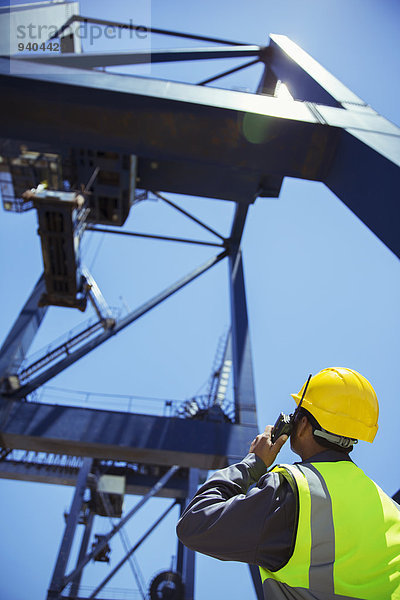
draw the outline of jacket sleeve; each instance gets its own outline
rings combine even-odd
[[[185,510],[177,525],[177,534],[180,540],[191,549],[222,560],[233,560],[262,566],[270,570],[277,570],[286,563],[290,556],[296,516],[295,497],[287,481],[278,473],[268,473],[265,463],[251,452],[241,462],[216,472],[203,484]]]

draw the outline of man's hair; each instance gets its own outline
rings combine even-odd
[[[318,444],[329,449],[341,452],[345,454],[349,454],[353,449],[353,445],[349,445],[348,447],[344,447],[337,444],[317,435],[315,435],[315,431],[319,431],[326,432],[326,430],[322,428],[318,422],[315,418],[309,411],[302,407],[301,407],[296,410],[295,423],[299,421],[303,416],[307,418],[308,422],[311,424],[314,437]]]

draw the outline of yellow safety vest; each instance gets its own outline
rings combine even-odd
[[[288,598],[292,599],[335,600],[361,599],[366,600],[400,600],[400,507],[388,496],[351,461],[341,461],[291,465],[281,465],[272,469],[284,476],[298,495],[298,522],[293,554],[285,566],[274,572],[259,567],[265,596],[271,600]]]

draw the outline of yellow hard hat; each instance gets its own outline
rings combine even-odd
[[[367,379],[357,372],[348,368],[337,367],[324,369],[311,378],[305,395],[300,405],[313,415],[324,430],[337,435],[372,442],[375,437],[378,427],[379,407],[376,394],[372,386]],[[291,394],[298,406],[306,384],[304,384],[298,394]]]

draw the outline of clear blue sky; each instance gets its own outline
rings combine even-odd
[[[368,377],[377,391],[381,409],[380,428],[374,444],[360,443],[352,455],[356,463],[391,495],[400,487],[396,442],[400,408],[398,389],[400,266],[398,259],[322,184],[286,179],[279,199],[258,199],[250,211],[243,246],[259,423],[261,429],[274,421],[280,410],[292,410],[291,392],[297,392],[307,375],[327,366],[350,366]],[[151,5],[151,25],[257,44],[267,44],[269,33],[286,34],[382,115],[400,126],[398,59],[400,55],[400,7],[395,0],[261,1],[246,3],[235,0],[189,2],[154,0]],[[67,389],[186,399],[198,391],[210,375],[217,343],[229,322],[225,262],[53,380],[48,385]],[[1,600],[44,600],[64,527],[63,512],[71,501],[72,488],[1,480],[2,541],[0,552]],[[86,234],[84,255],[110,305],[121,304],[120,296],[132,308],[205,260],[211,250],[179,247],[170,244]],[[35,213],[19,214],[0,214],[0,275],[3,286],[0,335],[3,340],[41,272],[42,265]],[[197,556],[196,600],[220,597],[254,598],[247,567]],[[126,229],[194,236],[194,227],[157,202],[148,202],[133,208]],[[175,512],[137,556],[147,582],[160,569],[168,568],[175,549]],[[227,202],[181,197],[179,202],[225,234],[228,230],[233,207]],[[49,312],[32,349],[40,349],[83,319],[78,311],[53,308]],[[81,13],[117,19],[135,19],[132,2],[94,3],[81,1]],[[177,79],[184,74],[195,81],[224,68],[203,65],[152,67],[151,75]],[[132,543],[163,508],[164,501],[156,499],[127,530]],[[96,563],[89,571],[83,585],[94,585],[108,573],[109,568]],[[136,588],[128,565],[110,587]],[[249,88],[252,80],[246,75],[221,81],[229,88]],[[113,543],[112,566],[121,557],[119,540]],[[296,460],[287,447],[281,452],[281,463]],[[99,519],[96,533],[107,532],[108,526]],[[58,397],[54,390],[47,389],[47,399]],[[128,497],[127,506],[133,505],[138,498]],[[156,46],[163,46],[161,38],[155,39]]]

